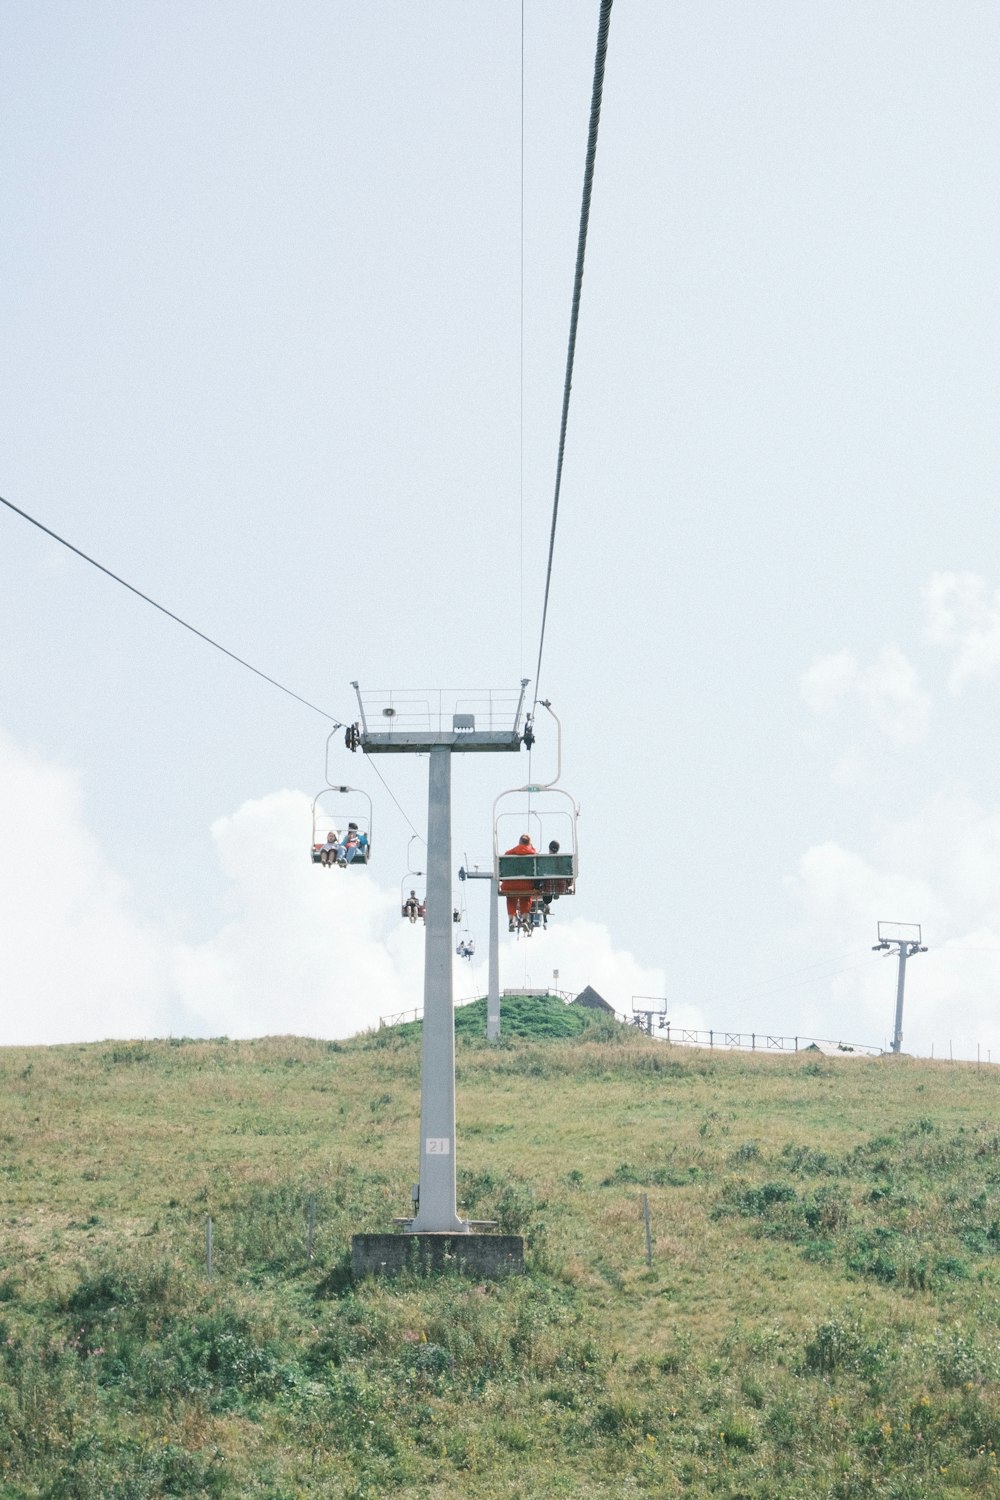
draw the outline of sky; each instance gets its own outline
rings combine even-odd
[[[580,882],[543,935],[502,941],[502,983],[595,987],[624,1012],[637,994],[665,997],[675,1024],[885,1044],[892,1035],[896,964],[872,951],[880,919],[920,923],[927,950],[908,966],[903,1048],[923,1055],[1000,1056],[1000,837],[995,708],[1000,661],[1000,426],[998,10],[989,4],[615,0],[545,649],[534,683],[598,12],[597,0],[524,0],[495,0],[171,4],[0,0],[0,349],[0,494],[318,708],[318,713],[247,672],[0,507],[0,1045],[162,1035],[349,1034],[421,1003],[422,930],[400,922],[399,900],[426,830],[426,761],[406,756],[380,762],[402,814],[365,760],[334,745],[335,778],[369,791],[375,804],[371,868],[345,874],[310,866],[311,800],[322,785],[329,722],[354,716],[353,688],[528,688],[551,700],[563,724],[562,783],[580,804]],[[454,765],[454,862],[489,863],[493,798],[528,779],[527,757],[461,756]],[[457,995],[483,989],[488,914],[485,884],[454,887],[478,958],[455,966]],[[555,763],[553,735],[541,725],[531,775]]]

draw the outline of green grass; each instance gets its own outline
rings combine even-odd
[[[0,1051],[0,1496],[137,1500],[147,1497],[524,1497],[716,1496],[734,1500],[1000,1496],[1000,1076],[996,1070],[904,1059],[826,1061],[680,1050],[600,1020],[568,1037],[550,1034],[569,1012],[529,1001],[505,1003],[505,1040],[486,1046],[482,1004],[458,1011],[459,1196],[467,1213],[526,1237],[528,1274],[496,1285],[446,1277],[352,1284],[347,1271],[350,1233],[385,1228],[406,1209],[417,1166],[420,1026],[399,1027],[335,1045],[286,1037],[246,1043],[177,1041]],[[640,1200],[650,1198],[655,1257],[647,1268]],[[213,1216],[216,1276],[204,1277],[205,1215]],[[315,1256],[306,1253],[309,1199],[316,1205]]]
[[[529,1039],[538,1040],[576,1036],[589,1027],[607,1025],[605,1014],[583,1007],[569,1006],[556,996],[505,996],[502,1002],[502,1045],[513,1039]],[[455,1013],[455,1036],[475,1040],[485,1036],[488,1002],[482,998],[458,1007]],[[391,1028],[388,1034],[395,1039],[422,1035],[422,1022],[418,1020]]]

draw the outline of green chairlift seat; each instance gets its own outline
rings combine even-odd
[[[510,879],[523,880],[573,880],[577,872],[575,868],[576,860],[572,853],[544,854],[530,855],[499,855],[497,861],[497,872],[500,880]]]

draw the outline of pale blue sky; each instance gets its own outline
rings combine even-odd
[[[878,916],[923,921],[932,951],[912,973],[914,1047],[1000,1037],[994,997],[1000,941],[1000,823],[995,774],[1000,344],[998,161],[1000,13],[988,3],[734,4],[616,0],[612,28],[543,684],[565,722],[565,780],[582,803],[583,870],[575,910],[701,1023],[881,1040],[891,1030],[892,976],[876,964],[828,983],[747,997],[748,984],[827,957],[830,970],[866,959]],[[585,0],[526,0],[524,45],[524,571],[520,571],[520,7],[519,3],[18,4],[0,4],[2,494],[297,691],[343,716],[352,707],[349,685],[512,684],[534,670],[597,15]],[[0,515],[1,726],[8,756],[79,774],[79,809],[125,911],[169,941],[208,944],[247,907],[211,844],[209,825],[286,788],[312,794],[322,781],[324,726],[8,515]],[[66,836],[39,804],[6,871],[12,932],[24,904],[55,956],[51,992],[24,986],[31,955],[8,943],[4,989],[51,1015],[46,1040],[81,1027],[59,978],[78,937],[22,870]],[[486,860],[491,798],[515,771],[503,761],[456,768],[456,848]],[[586,983],[587,941],[551,934],[529,956],[532,975]],[[382,796],[375,887],[398,892],[408,830]],[[422,829],[424,767],[404,761],[386,773]],[[259,1030],[290,1030],[280,974],[260,1019]],[[324,945],[330,881],[306,916],[303,943]],[[168,982],[159,1012],[212,1028]],[[508,961],[508,983],[524,977],[524,944]],[[379,785],[363,765],[344,762],[343,775]]]

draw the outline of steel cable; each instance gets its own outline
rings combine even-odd
[[[28,513],[0,495],[2,504],[148,604],[260,678],[331,722],[334,729],[342,727],[344,722],[287,687],[233,652],[137,588]],[[422,838],[416,829],[376,764],[372,763],[372,767],[407,824],[418,838]]]
[[[335,728],[342,727],[342,720],[315,705],[251,664],[119,576],[19,507],[0,496],[1,503],[138,597],[248,670],[327,719],[333,722]]]
[[[586,159],[575,272],[557,457],[555,485],[541,626],[535,680],[535,704],[538,702],[542,656],[544,647],[554,550],[564,459],[585,257],[589,221],[611,11],[613,0],[601,0]]]

